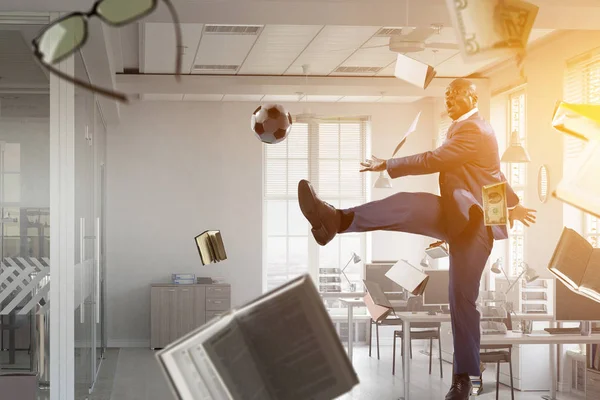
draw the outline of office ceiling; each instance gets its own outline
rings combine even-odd
[[[415,28],[370,26],[306,25],[263,25],[235,26],[192,24],[183,24],[183,72],[188,74],[231,75],[304,75],[303,65],[309,65],[309,76],[372,76],[389,77],[394,75],[397,53],[389,51],[390,34],[385,31],[394,30],[394,34],[409,35]],[[141,73],[173,73],[175,62],[175,42],[173,25],[166,23],[146,23],[141,26],[139,36],[143,54],[139,67]],[[492,60],[469,64],[464,63],[457,49],[428,49],[405,55],[435,67],[438,77],[450,77],[467,76],[498,61]],[[443,27],[438,35],[434,29],[425,43],[457,44],[453,27]],[[553,30],[534,30],[530,38],[531,43],[549,34]],[[124,68],[136,68],[136,65],[124,65]],[[121,34],[121,40],[132,40]],[[126,47],[132,47],[130,42]]]

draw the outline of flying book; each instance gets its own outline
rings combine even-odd
[[[600,303],[600,248],[593,248],[591,244],[574,230],[565,227],[562,233],[548,266],[548,270],[551,272],[572,291]]]
[[[429,278],[430,277],[420,269],[414,266],[405,260],[400,260],[395,264],[393,265],[385,275],[387,277],[410,292],[414,295],[419,295],[423,294]]]
[[[589,140],[600,139],[600,105],[594,104],[575,104],[562,102],[558,102],[555,109],[552,124],[555,129],[562,132],[580,139]]]
[[[437,259],[447,257],[449,256],[449,251],[447,243],[444,241],[433,242],[428,248],[425,249],[426,254],[433,259]]]
[[[195,237],[195,240],[203,265],[219,262],[227,259],[227,258],[221,234],[219,230],[208,230]]]
[[[431,66],[406,56],[402,54],[398,54],[395,69],[395,77],[422,88],[426,89],[436,75],[436,71]]]
[[[265,400],[329,400],[342,395],[351,390],[359,381],[320,296],[308,275],[303,275],[258,298],[237,310],[233,310],[175,341],[156,355],[160,365],[167,377],[173,392],[178,400],[244,400],[248,399]]]
[[[600,217],[600,185],[597,183],[600,182],[600,140],[594,140],[587,145],[579,159],[578,163],[570,176],[565,176],[554,191],[552,195],[560,200],[596,217]]]
[[[375,282],[363,280],[365,286],[367,290],[364,300],[371,318],[375,321],[384,320],[393,310],[393,306],[379,285]]]

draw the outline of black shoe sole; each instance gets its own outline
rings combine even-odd
[[[311,184],[305,180],[301,180],[298,185],[298,196],[299,204],[301,211],[305,217],[311,225],[314,230],[319,229],[322,225],[317,210],[317,202],[316,195],[313,189]]]

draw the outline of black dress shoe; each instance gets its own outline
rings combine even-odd
[[[324,246],[334,238],[339,229],[341,221],[341,215],[334,207],[318,198],[310,182],[305,180],[301,180],[298,185],[298,196],[300,208],[303,214],[312,226],[311,232],[319,245]]]
[[[472,390],[472,384],[470,379],[467,374],[453,374],[453,380],[452,385],[449,391],[445,397],[445,400],[468,400]]]

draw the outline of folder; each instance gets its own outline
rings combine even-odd
[[[414,266],[405,260],[400,260],[384,275],[414,295],[422,295],[428,282],[429,276],[420,269]]]

